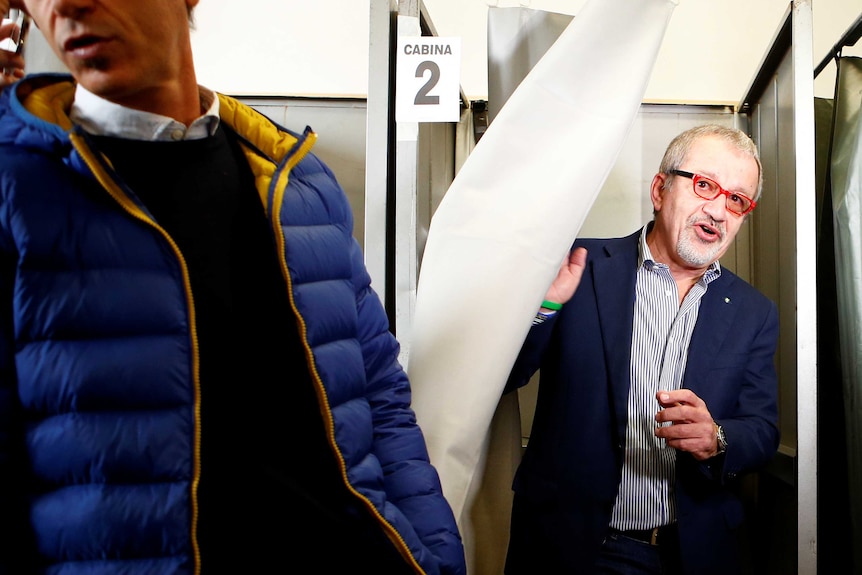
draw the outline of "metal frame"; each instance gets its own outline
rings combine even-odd
[[[774,162],[780,168],[775,185],[784,196],[778,208],[792,211],[780,213],[779,233],[784,234],[779,241],[789,240],[793,262],[792,286],[783,277],[776,287],[782,324],[792,321],[792,330],[783,329],[779,353],[779,371],[782,394],[795,392],[795,445],[782,444],[771,472],[795,486],[797,509],[796,539],[797,547],[797,573],[814,575],[817,570],[817,364],[816,308],[817,296],[816,274],[801,272],[812,269],[816,259],[816,209],[814,91],[811,67],[813,60],[813,26],[811,1],[793,0],[757,75],[740,107],[740,112],[758,114],[758,104],[765,93],[775,97],[776,86],[792,91],[791,102],[768,101],[766,107],[776,115],[769,123],[778,127],[776,134],[754,132],[776,148],[786,145]],[[755,116],[754,127],[764,120]],[[787,64],[789,57],[789,66],[778,73],[778,68]],[[782,251],[776,257],[786,256],[788,252]]]
[[[853,24],[852,24],[839,40],[832,48],[830,52],[823,58],[814,71],[815,78],[824,70],[833,59],[837,59],[841,54],[844,47],[853,46],[862,38],[862,13]]]
[[[394,118],[396,45],[399,36],[434,36],[438,35],[422,0],[371,0],[369,87],[367,129],[366,196],[365,200],[366,220],[365,262],[377,291],[384,303],[393,329],[401,345],[400,362],[407,367],[417,288],[422,244],[420,238],[427,228],[433,196],[441,186],[448,185],[441,174],[450,172],[448,182],[454,175],[454,167],[447,157],[431,158],[435,167],[429,171],[425,166],[429,153],[429,146],[435,146],[447,133],[436,128],[436,124],[422,125],[416,122],[396,122]],[[460,94],[462,109],[470,106],[462,88]]]
[[[390,283],[387,263],[388,257],[387,240],[389,212],[391,205],[390,169],[391,143],[390,125],[394,116],[390,94],[394,92],[393,79],[392,38],[397,4],[396,0],[370,0],[369,51],[369,76],[367,101],[365,195],[365,231],[363,248],[366,267],[372,279],[372,284],[385,306],[390,292]]]

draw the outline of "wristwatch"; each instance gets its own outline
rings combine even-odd
[[[716,430],[716,436],[718,447],[718,454],[724,453],[727,448],[727,443],[725,433],[723,427],[718,424],[714,422]]]

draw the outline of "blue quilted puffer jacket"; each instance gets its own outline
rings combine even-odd
[[[197,334],[193,328],[193,302],[187,270],[176,244],[119,185],[67,116],[75,90],[68,76],[40,75],[24,79],[0,94],[0,421],[0,573],[18,573],[16,540],[35,541],[40,562],[26,571],[56,574],[197,574],[202,568],[195,533],[200,436]],[[398,349],[352,233],[352,211],[329,169],[310,152],[316,136],[309,131],[298,137],[234,100],[220,96],[221,119],[239,135],[272,228],[308,362],[331,445],[349,490],[370,510],[384,532],[417,573],[465,573],[464,552],[456,526],[412,412],[407,377],[397,361]]]

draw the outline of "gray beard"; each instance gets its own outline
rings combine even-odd
[[[690,265],[699,268],[704,268],[710,265],[717,257],[717,255],[722,246],[718,244],[708,247],[705,252],[703,249],[698,250],[697,240],[693,240],[689,235],[683,235],[679,240],[677,244],[677,253],[681,259]]]

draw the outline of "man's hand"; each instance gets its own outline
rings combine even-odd
[[[24,75],[24,61],[23,57],[13,51],[5,50],[0,50],[0,84],[0,88],[19,79]],[[18,37],[21,32],[19,28],[15,23],[10,21],[0,25],[0,41],[6,40],[12,38],[17,41]],[[10,8],[14,8],[24,10],[24,6],[22,0],[0,0],[0,13],[4,16],[8,15]]]
[[[11,51],[0,49],[0,71],[3,71],[0,75],[0,88],[13,82],[24,76],[24,61],[23,57]],[[19,32],[18,27],[12,22],[8,22],[0,26],[0,42],[9,38],[15,38]]]
[[[719,449],[714,421],[704,401],[687,388],[673,391],[658,391],[656,396],[662,408],[654,418],[659,424],[670,422],[671,426],[658,426],[654,432],[657,437],[665,439],[667,446],[690,453],[700,462],[719,454]]]
[[[586,248],[577,248],[564,259],[561,265],[557,275],[545,296],[545,300],[561,304],[565,304],[574,294],[579,284],[586,264],[587,252]]]

